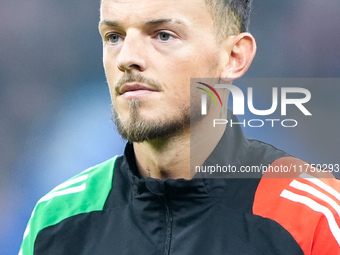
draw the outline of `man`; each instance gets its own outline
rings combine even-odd
[[[168,0],[102,0],[99,28],[103,41],[103,61],[112,100],[116,124],[121,135],[129,141],[123,156],[116,157],[89,169],[57,187],[41,199],[34,210],[25,232],[20,254],[251,254],[340,254],[340,204],[339,183],[333,178],[314,179],[305,174],[302,179],[290,178],[281,179],[259,178],[204,178],[199,174],[192,178],[190,156],[196,165],[222,164],[235,166],[269,164],[273,167],[290,164],[301,166],[304,162],[291,158],[285,153],[259,141],[244,139],[240,128],[214,128],[214,135],[206,128],[211,119],[226,114],[218,108],[208,107],[209,114],[205,117],[199,116],[194,109],[200,108],[200,101],[190,97],[190,78],[211,78],[216,81],[229,82],[240,77],[247,71],[255,54],[256,46],[254,38],[246,31],[250,12],[250,0],[188,0],[184,1]],[[206,139],[197,138],[196,134],[204,132]],[[222,96],[224,103],[228,95],[226,91]],[[228,119],[234,118],[228,113]]]

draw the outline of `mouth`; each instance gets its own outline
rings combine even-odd
[[[143,84],[137,83],[126,83],[126,84],[122,86],[119,90],[119,95],[124,97],[131,98],[135,98],[143,96],[145,96],[152,93],[159,92],[158,90],[149,86]]]

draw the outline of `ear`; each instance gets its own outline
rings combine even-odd
[[[225,44],[226,42],[225,49],[228,56],[225,60],[224,68],[221,74],[221,79],[236,79],[240,77],[245,74],[249,67],[255,55],[256,51],[256,43],[254,37],[249,33],[242,33],[235,36],[230,36],[226,39]]]

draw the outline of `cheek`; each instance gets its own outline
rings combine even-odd
[[[106,76],[108,77],[112,77],[114,75],[115,67],[116,69],[115,63],[115,59],[111,58],[106,54],[104,54],[103,59],[103,64]]]
[[[180,57],[173,60],[169,59],[169,64],[166,72],[170,73],[175,75],[183,80],[190,80],[190,78],[212,78],[218,76],[220,70],[219,55],[214,51],[210,52],[194,52],[194,54],[183,55]]]
[[[108,83],[111,95],[112,95],[114,84],[117,82],[118,78],[118,73],[119,71],[115,63],[116,63],[115,59],[109,57],[104,54],[103,59],[103,65],[107,81],[107,83]]]

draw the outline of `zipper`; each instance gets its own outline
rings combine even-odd
[[[167,197],[162,197],[165,209],[166,223],[165,243],[164,246],[164,255],[169,255],[170,253],[171,242],[172,236],[172,229],[173,217],[171,207]]]

